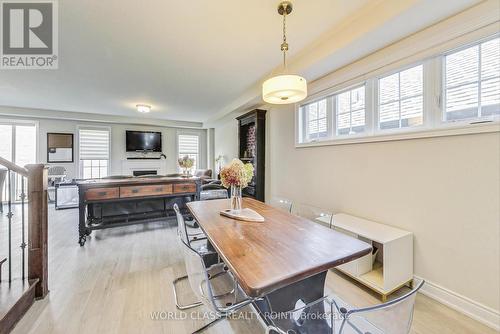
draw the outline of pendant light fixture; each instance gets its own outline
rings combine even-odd
[[[262,89],[262,96],[264,101],[271,104],[289,104],[299,102],[307,97],[307,80],[300,76],[287,73],[286,53],[288,50],[288,45],[286,37],[286,18],[292,11],[292,4],[288,1],[282,1],[278,7],[278,13],[283,16],[283,41],[281,45],[281,50],[283,53],[283,57],[284,73],[266,80],[263,84]]]

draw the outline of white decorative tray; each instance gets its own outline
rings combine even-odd
[[[253,210],[248,208],[245,208],[241,210],[234,210],[228,209],[221,211],[220,212],[221,215],[234,219],[245,221],[258,222],[263,222],[266,220],[260,214]]]

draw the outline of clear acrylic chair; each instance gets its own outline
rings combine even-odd
[[[302,301],[298,302],[293,310],[282,312],[275,312],[271,311],[272,317],[268,320],[272,323],[266,327],[266,334],[272,333],[287,334],[297,333],[304,334],[334,334],[334,322],[332,317],[333,313],[333,305],[326,296],[308,304],[304,304]]]
[[[335,307],[336,317],[334,317],[338,322],[338,334],[406,334],[410,332],[413,316],[414,306],[417,292],[423,285],[425,281],[421,281],[416,288],[404,295],[388,302],[379,305],[361,308],[353,308],[348,305],[338,297],[333,297],[332,302]]]
[[[180,239],[199,254],[202,258],[206,267],[210,267],[221,262],[218,255],[206,238],[202,238],[195,240],[191,239],[188,234],[184,218],[177,204],[174,204],[173,208],[176,214],[178,224],[177,229],[177,234]],[[201,305],[201,302],[197,302],[186,305],[181,305],[178,299],[178,294],[176,288],[178,282],[185,280],[189,277],[185,275],[177,278],[172,282],[174,296],[176,307],[180,310],[186,310]],[[222,270],[220,274],[227,272],[228,269],[222,262],[221,267]],[[217,275],[219,273],[213,273],[213,275]]]
[[[331,228],[332,228],[333,218],[333,213],[327,210],[317,207],[305,204],[300,203],[298,204],[294,204],[291,212],[296,215]]]
[[[226,318],[233,313],[256,300],[249,297],[241,290],[237,282],[230,272],[220,271],[220,267],[224,264],[217,264],[207,269],[201,255],[193,249],[181,238],[179,238],[180,245],[183,253],[189,283],[192,290],[200,302],[215,314],[216,318],[193,333],[199,333],[221,320]]]
[[[281,197],[272,197],[269,203],[271,206],[282,210],[287,212],[291,212],[293,203],[292,202],[291,200]]]

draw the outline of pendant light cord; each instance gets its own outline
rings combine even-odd
[[[283,52],[283,61],[284,69],[286,72],[287,68],[286,57],[286,53],[288,50],[288,45],[286,37],[286,24],[287,8],[287,4],[283,5],[283,42],[281,45],[281,49]]]

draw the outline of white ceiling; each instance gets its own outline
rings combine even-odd
[[[262,0],[241,1],[229,0],[193,0],[189,1],[159,0],[140,1],[134,0],[96,0],[74,1],[59,1],[59,70],[0,70],[0,106],[7,106],[127,116],[137,116],[134,106],[139,102],[153,105],[153,112],[143,117],[190,121],[204,121],[233,106],[238,99],[280,65],[281,17],[275,12],[278,1]],[[396,26],[393,18],[387,22],[387,34],[378,34],[376,41],[368,33],[364,41],[359,39],[343,51],[353,56],[342,62],[351,61],[410,33],[478,2],[473,0],[434,1],[428,0],[295,0],[293,12],[288,21],[288,37],[292,56],[307,52],[306,46],[317,45],[319,37],[346,27],[346,22],[375,4],[405,3]],[[331,63],[329,67],[321,65],[321,70],[304,67],[304,74],[313,79],[342,64]],[[376,11],[369,10],[369,15],[377,15]]]

